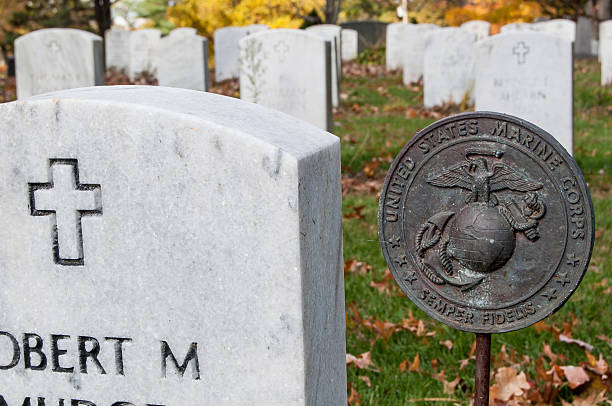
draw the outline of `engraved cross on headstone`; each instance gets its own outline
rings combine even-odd
[[[279,60],[280,62],[284,62],[286,57],[287,52],[289,51],[289,47],[285,41],[281,40],[273,46],[275,51],[279,56]]]
[[[529,49],[523,41],[520,41],[513,49],[513,54],[517,56],[518,58],[517,60],[518,64],[524,64],[526,61],[526,55],[529,53]]]
[[[61,48],[57,42],[58,41],[52,40],[54,41],[49,42],[48,47],[49,50],[54,54],[58,54],[61,50]]]
[[[84,263],[81,221],[83,215],[102,215],[101,190],[100,184],[80,184],[79,179],[78,163],[76,159],[49,159],[49,183],[28,183],[31,216],[45,216],[53,214],[55,222],[52,232],[53,255],[55,263],[63,265],[83,265]]]

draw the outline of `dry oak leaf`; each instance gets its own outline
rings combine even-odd
[[[451,351],[454,345],[452,341],[450,340],[446,340],[442,341],[443,340],[439,341],[439,344],[445,346],[450,351]]]
[[[371,381],[369,377],[364,375],[360,376],[358,376],[359,379],[364,382],[367,387],[371,387]]]
[[[450,381],[443,380],[441,381],[443,385],[443,392],[450,395],[454,393],[456,388],[460,381],[460,377],[458,374],[457,376],[454,380]]]
[[[530,387],[524,372],[518,373],[517,370],[511,367],[500,367],[495,374],[495,383],[491,389],[492,389],[493,398],[499,400],[506,402],[514,396],[522,396]]]
[[[585,350],[586,355],[589,363],[585,365],[587,369],[599,375],[603,376],[607,373],[609,368],[607,362],[603,358],[601,352],[599,355],[599,359],[595,358],[591,353]]]
[[[580,340],[574,339],[571,338],[563,334],[559,334],[559,340],[562,342],[571,344],[575,344],[591,352],[594,350],[594,347],[590,344]]]
[[[410,358],[408,358],[401,363],[400,362],[399,368],[401,372],[404,372],[408,366],[408,370],[410,372],[414,372],[418,371],[420,364],[420,357],[418,353],[411,362],[410,361]],[[408,364],[409,361],[410,363],[409,367]]]
[[[361,394],[358,394],[357,392],[352,385],[348,384],[349,388],[348,403],[349,406],[360,406],[361,404]]]
[[[563,406],[590,406],[597,405],[603,402],[605,402],[610,405],[612,405],[612,401],[609,400],[605,395],[605,389],[600,392],[596,392],[588,394],[587,396],[583,398],[579,397],[575,397],[572,403],[567,402],[563,400],[561,400]]]
[[[590,379],[588,375],[583,367],[575,366],[561,366],[560,368],[562,369],[571,389],[574,389],[589,381]]]
[[[361,354],[357,357],[349,353],[346,354],[346,365],[354,364],[358,369],[370,369],[373,365],[371,358],[371,354],[369,351]]]

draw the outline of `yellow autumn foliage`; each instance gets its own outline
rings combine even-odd
[[[473,0],[463,7],[454,7],[447,10],[444,19],[446,24],[450,26],[457,26],[465,22],[472,20],[484,20],[490,22],[492,27],[492,33],[499,32],[500,27],[506,24],[516,22],[531,22],[536,18],[542,15],[542,7],[538,2],[534,1],[508,0]]]
[[[314,10],[320,13],[324,4],[324,0],[182,0],[178,0],[173,6],[169,7],[167,15],[169,20],[178,27],[182,26],[195,27],[199,33],[211,39],[215,30],[227,26],[240,26],[252,24],[265,24],[272,28],[299,28],[303,21],[303,16]]]

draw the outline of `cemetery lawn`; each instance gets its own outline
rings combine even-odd
[[[355,405],[467,404],[473,393],[474,351],[474,335],[454,330],[430,319],[402,294],[389,273],[378,242],[377,229],[378,195],[391,161],[418,130],[442,117],[465,110],[458,106],[448,106],[436,112],[422,110],[422,86],[405,87],[400,74],[384,73],[382,66],[346,65],[342,84],[343,102],[335,117],[335,133],[340,137],[342,149],[344,249],[347,323],[347,352],[351,361],[347,366],[349,403]],[[540,404],[580,404],[597,404],[605,398],[612,398],[611,379],[602,379],[601,372],[606,362],[612,362],[612,255],[612,88],[601,88],[599,66],[596,61],[577,61],[575,68],[575,157],[588,182],[596,213],[596,237],[592,261],[582,283],[563,309],[544,321],[522,331],[492,336],[493,372],[509,372],[503,367],[513,367],[525,376],[507,377],[499,386],[518,387],[516,399],[527,399]],[[560,366],[584,366],[591,380],[573,389],[576,377],[564,375]],[[588,354],[579,344],[561,342],[561,334],[594,346]],[[553,382],[553,373],[545,374],[554,367],[557,380]],[[601,353],[604,362],[597,363]]]

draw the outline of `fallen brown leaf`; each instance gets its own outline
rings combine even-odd
[[[439,341],[439,345],[440,344],[444,346],[450,351],[451,351],[454,345],[452,341],[450,340],[445,340],[443,341]]]
[[[348,387],[349,387],[348,404],[350,406],[360,406],[361,404],[361,395],[357,393],[357,392],[349,382]]]
[[[608,371],[609,367],[607,362],[603,358],[601,352],[599,355],[599,359],[596,359],[590,352],[585,350],[586,355],[589,362],[584,366],[591,371],[599,375],[605,375]]]
[[[574,389],[589,381],[590,379],[588,375],[583,367],[575,366],[561,366],[560,368],[562,369],[571,389]]]
[[[368,376],[363,376],[358,376],[358,378],[364,382],[367,387],[371,387],[371,381],[369,377]]]
[[[566,343],[573,344],[575,344],[587,350],[592,352],[595,348],[590,344],[580,340],[574,339],[571,338],[563,334],[559,334],[559,341]]]
[[[514,396],[522,396],[530,387],[529,383],[528,383],[524,372],[518,373],[517,370],[511,367],[500,367],[495,374],[495,383],[491,389],[493,399],[496,399],[505,402],[509,401]]]
[[[454,380],[450,381],[448,381],[442,380],[443,387],[443,391],[445,394],[449,394],[449,395],[454,393],[456,388],[460,381],[460,377],[458,374],[457,376]]]
[[[370,369],[373,367],[373,363],[371,360],[371,354],[369,351],[361,354],[357,357],[349,353],[346,354],[346,365],[354,364],[358,369]]]

